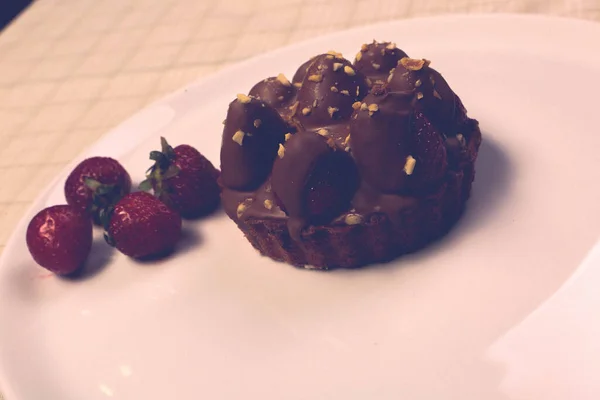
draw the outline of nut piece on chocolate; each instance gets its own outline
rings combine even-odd
[[[356,55],[354,63],[356,69],[365,75],[370,77],[372,82],[379,80],[385,81],[392,69],[396,68],[399,60],[408,56],[402,50],[398,49],[394,43],[386,42],[379,43],[374,40],[372,43],[363,45],[360,50]]]
[[[289,104],[296,92],[296,88],[291,83],[283,74],[280,74],[276,77],[270,77],[259,82],[250,90],[249,95],[263,101],[268,105],[272,107],[280,107]]]
[[[411,128],[412,106],[412,93],[390,92],[384,92],[372,93],[365,97],[350,124],[352,141],[352,152],[355,158],[362,177],[371,185],[384,193],[396,193],[406,189],[407,176],[404,170],[405,161],[411,150],[412,145]]]
[[[224,128],[221,152],[221,181],[224,186],[236,190],[254,190],[264,182],[270,173],[280,143],[285,142],[285,135],[290,130],[276,110],[256,98],[240,95],[237,99],[230,103]]]
[[[353,112],[352,104],[366,95],[368,90],[368,86],[364,75],[354,69],[349,61],[332,54],[324,54],[315,58],[308,67],[301,87],[298,91],[298,105],[295,117],[305,128],[320,127],[334,124],[338,121],[348,119]]]
[[[299,87],[302,83],[307,75],[307,72],[309,68],[314,61],[318,56],[313,56],[299,67],[294,75],[292,80],[292,84],[296,87]]]
[[[426,113],[429,118],[443,125],[453,125],[457,119],[466,119],[464,108],[457,108],[457,97],[451,89],[443,77],[435,70],[429,66],[428,60],[404,58],[399,61],[397,66],[390,74],[387,79],[387,89],[396,92],[413,92],[418,100],[414,108],[421,110]],[[456,134],[449,131],[447,134]]]

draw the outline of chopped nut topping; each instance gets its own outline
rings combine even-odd
[[[375,84],[379,85],[383,85],[384,83],[384,81],[378,79],[378,80],[375,81]]]
[[[337,87],[333,86],[330,87],[331,92],[337,92],[339,91]]]
[[[311,112],[312,111],[310,107],[306,107],[301,110],[302,114],[306,116],[310,114]]]
[[[321,64],[317,66],[317,69],[320,71],[322,71],[324,68],[325,67]]]
[[[264,207],[268,210],[271,210],[273,207],[273,201],[269,199],[265,199],[263,203]]]
[[[357,110],[361,108],[361,104],[363,104],[359,101],[352,103],[352,108],[355,110]]]
[[[312,108],[316,108],[318,105],[318,101],[316,98],[313,102],[312,106],[314,107]]]
[[[284,74],[280,73],[280,75],[279,73],[276,79],[283,85],[286,86],[291,86],[291,85],[290,81],[286,78]]]
[[[362,52],[358,52],[356,55],[355,59],[357,60],[355,61],[360,61],[362,58]]]
[[[466,143],[464,136],[462,134],[458,133],[456,136],[456,137],[460,144],[464,146]]]
[[[417,99],[420,100],[424,97],[424,96],[422,92],[418,92],[417,95]]]
[[[357,86],[356,95],[357,97],[360,96],[360,86]]]
[[[347,65],[345,66],[344,67],[344,71],[347,75],[352,76],[354,76],[356,74],[353,68]]]
[[[334,114],[339,111],[339,108],[335,107],[328,107],[328,111],[329,115],[333,118]]]
[[[408,70],[414,71],[418,71],[422,69],[423,68],[428,66],[430,62],[424,59],[412,59],[408,57],[405,57],[400,60],[401,65],[405,67]]]
[[[351,147],[350,146],[346,146],[344,150],[347,152],[350,152],[351,151]]]
[[[416,161],[410,154],[409,156],[407,156],[404,168],[404,172],[408,175],[411,175],[413,172],[415,167]]]
[[[259,128],[262,122],[260,119],[255,119],[253,123],[253,124],[255,128]]]
[[[370,78],[366,78],[366,81],[368,86],[372,86],[372,80]]]
[[[417,87],[417,88],[421,86],[422,84],[422,82],[419,78],[415,83],[415,87]]]
[[[292,134],[290,133],[286,133],[285,136],[285,141],[287,142],[292,136]]]
[[[347,146],[348,145],[350,141],[350,136],[351,138],[350,134],[348,134],[345,139],[343,143],[344,146]]]
[[[299,105],[299,101],[296,101],[293,105],[289,107],[290,110],[292,114],[295,114]]]
[[[333,71],[336,72],[343,67],[343,64],[341,63],[333,63]]]
[[[434,89],[433,92],[433,96],[439,99],[439,100],[443,100],[442,99],[441,95],[437,92],[438,91]]]
[[[390,42],[392,43],[389,43],[386,47],[386,49],[390,50],[394,50],[396,47],[396,43]]]
[[[283,101],[284,100],[284,96],[278,96],[278,100],[281,101]]]
[[[328,134],[328,130],[323,128],[322,128],[318,130],[317,133],[322,136],[327,136]]]
[[[375,70],[379,70],[381,66],[381,65],[376,63],[372,63],[372,65]]]
[[[322,81],[323,80],[323,76],[320,74],[313,74],[308,77],[308,80],[312,82],[316,82],[317,83]]]
[[[382,56],[385,56],[385,49],[381,49],[380,52]]]
[[[293,84],[296,88],[300,88],[302,87],[302,83],[301,82],[297,82]]]
[[[344,220],[344,222],[348,225],[356,225],[360,224],[363,220],[363,218],[361,215],[357,214],[347,214]]]
[[[368,49],[368,45],[366,44],[362,44],[361,47],[361,52],[366,52]]]
[[[336,146],[335,141],[333,138],[329,137],[326,142],[327,142],[327,144],[331,149],[336,150]]]
[[[329,55],[331,55],[335,57],[336,58],[343,58],[343,54],[332,50],[331,50],[326,53]]]
[[[360,107],[361,111],[365,111],[368,110],[368,105],[366,103],[362,103]]]
[[[226,120],[225,118],[222,122],[223,126],[224,125],[226,124]]]
[[[265,187],[265,192],[270,193],[271,193],[272,189],[271,183],[267,183]]]
[[[350,94],[348,90],[342,90],[340,93],[347,96],[350,96]]]
[[[368,106],[369,114],[371,116],[376,112],[379,110],[378,105],[376,104],[372,104]]]
[[[387,82],[390,83],[392,81],[394,74],[392,73],[390,73],[387,79]]]
[[[327,54],[326,59],[332,59],[335,57],[331,55],[328,55]]]
[[[278,150],[278,154],[279,158],[283,158],[285,153],[285,149],[283,145],[280,142]]]
[[[243,145],[243,141],[245,134],[243,131],[239,130],[237,131],[236,131],[232,137],[232,140],[241,146]]]
[[[244,213],[252,203],[253,201],[253,199],[252,198],[248,198],[239,204],[236,210],[236,214],[238,218],[241,218]]]
[[[251,102],[251,98],[248,96],[244,94],[238,94],[237,97],[238,101],[244,104],[250,103]]]

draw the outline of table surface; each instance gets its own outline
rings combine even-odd
[[[79,153],[103,134],[140,108],[193,80],[206,76],[228,65],[262,52],[330,32],[379,21],[449,13],[514,12],[566,16],[600,21],[600,0],[261,0],[38,0],[0,34],[0,174],[3,178],[0,187],[0,254],[21,217],[48,181]]]

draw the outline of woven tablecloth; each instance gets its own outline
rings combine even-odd
[[[17,222],[48,181],[81,151],[108,130],[145,105],[193,80],[210,74],[227,65],[275,48],[334,31],[379,21],[447,13],[513,12],[546,14],[600,20],[600,0],[258,0],[38,0],[0,34],[0,254]]]

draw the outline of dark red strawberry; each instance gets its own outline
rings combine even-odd
[[[105,237],[108,243],[114,246],[125,255],[139,259],[163,256],[173,250],[181,235],[182,223],[180,215],[151,194],[144,192],[135,192],[125,196],[112,208],[107,209],[102,216],[105,227]]]
[[[314,132],[305,131],[292,136],[281,148],[277,159],[274,164],[272,179],[272,186],[278,205],[293,219],[299,219],[305,223],[318,224],[327,223],[349,208],[351,199],[358,186],[358,173],[353,160],[349,154],[344,151],[335,148],[335,143]]]
[[[339,150],[332,152],[329,156],[324,157],[317,161],[307,181],[305,188],[305,197],[307,211],[311,221],[318,223],[327,223],[340,214],[349,208],[350,201],[358,185],[358,176],[355,165],[351,157],[345,152]]]
[[[145,190],[152,188],[155,194],[159,199],[179,213],[185,218],[192,218],[208,214],[216,209],[220,201],[220,191],[217,181],[219,172],[212,163],[193,147],[185,144],[172,148],[165,139],[161,138],[162,151],[152,151],[149,158],[156,162],[149,170],[145,181],[140,184],[140,189]]]
[[[445,144],[443,139],[436,129],[422,112],[415,111],[412,121],[412,133],[414,140],[410,157],[414,158],[414,164],[408,180],[410,186],[413,190],[420,191],[426,191],[432,186],[437,185],[444,176],[447,169],[447,156]],[[406,165],[405,170],[409,167]]]
[[[78,269],[87,258],[90,252],[93,238],[92,223],[89,217],[71,205],[58,205],[44,209],[34,216],[27,229],[26,240],[28,248],[34,260],[41,266],[57,274],[63,275],[71,273]]]
[[[71,173],[68,177],[65,184],[64,190],[67,203],[81,211],[90,215],[96,224],[100,224],[99,217],[99,209],[115,204],[119,199],[130,192],[131,188],[131,179],[128,173],[119,162],[111,158],[105,157],[92,157],[81,162]]]

